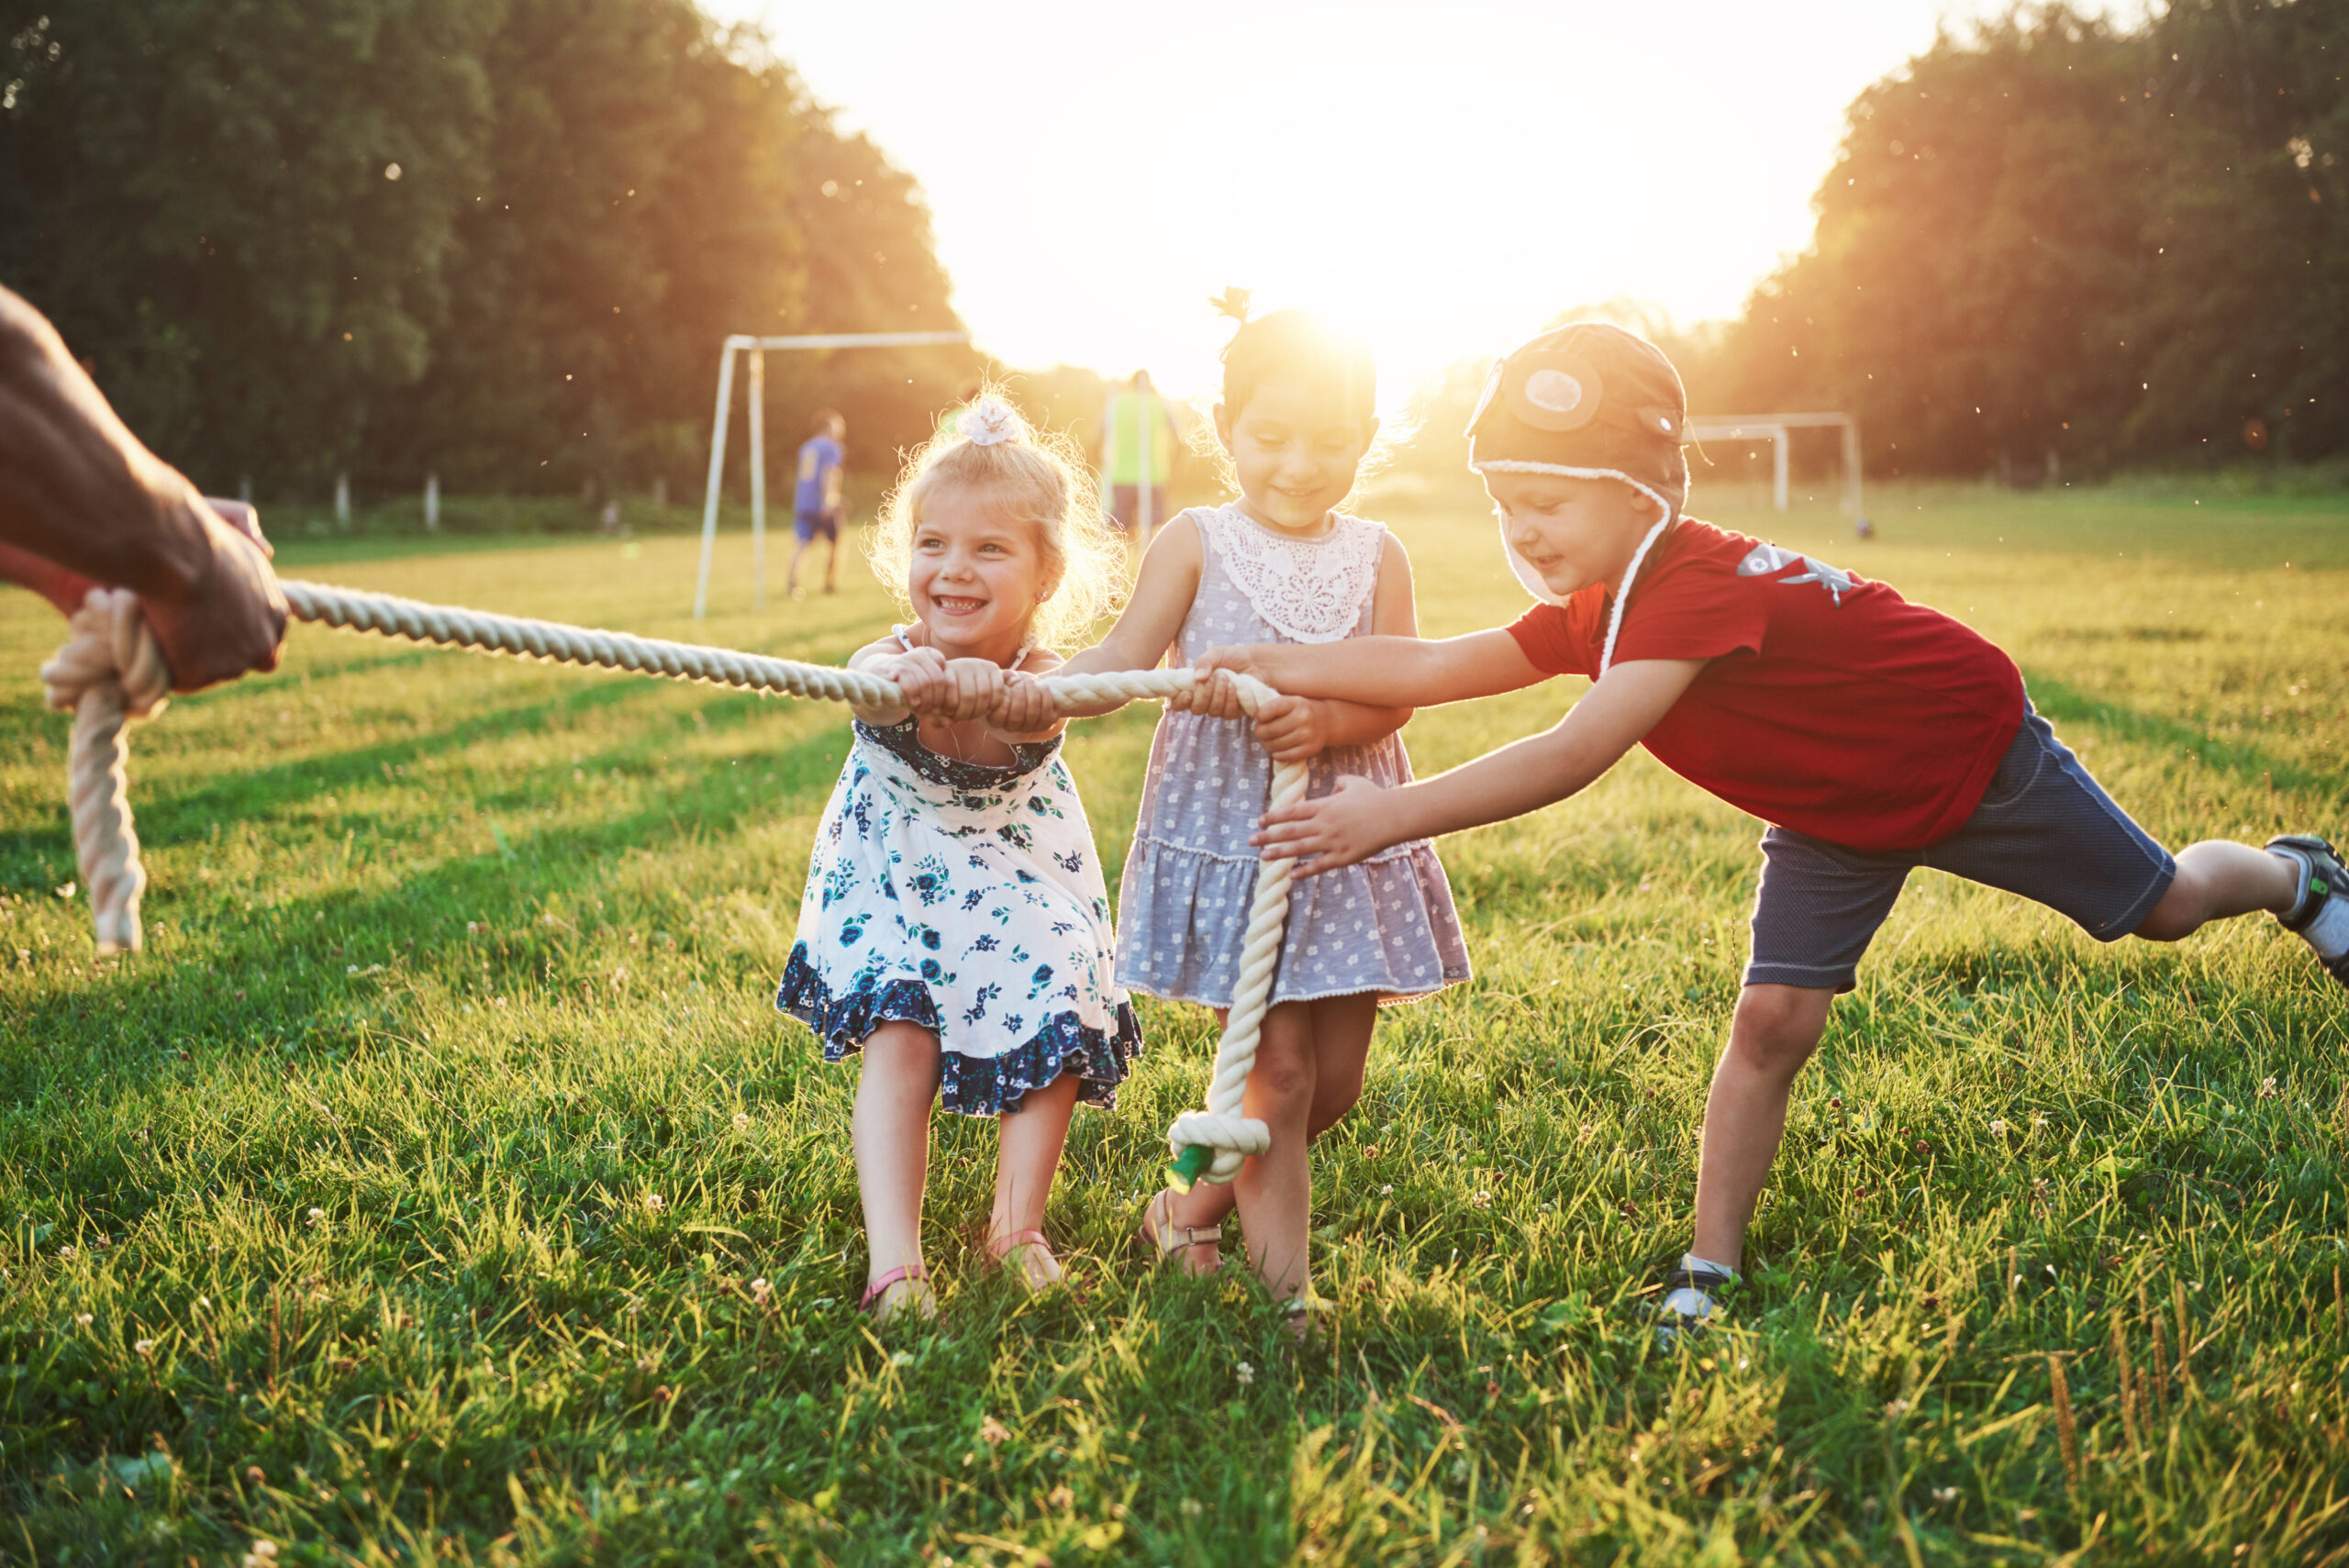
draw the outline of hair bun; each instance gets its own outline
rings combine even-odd
[[[1228,286],[1221,296],[1210,296],[1208,302],[1220,314],[1230,317],[1243,327],[1248,323],[1252,292],[1234,286]]]
[[[1023,426],[1019,415],[1006,401],[992,395],[984,395],[969,406],[962,415],[960,432],[974,446],[988,447],[1008,441],[1017,441],[1022,433]]]

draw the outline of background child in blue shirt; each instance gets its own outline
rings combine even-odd
[[[813,435],[798,449],[794,503],[796,544],[786,573],[786,592],[795,598],[800,595],[797,581],[801,561],[813,540],[819,536],[828,543],[823,592],[837,592],[838,539],[841,518],[845,421],[838,413],[828,409],[816,414]]]

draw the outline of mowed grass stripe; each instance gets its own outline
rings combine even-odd
[[[153,950],[95,967],[61,809],[63,719],[40,710],[33,673],[60,624],[22,596],[0,604],[0,1464],[6,1561],[223,1561],[263,1535],[306,1561],[1054,1562],[1783,1562],[2316,1561],[2344,1549],[2343,1008],[2297,946],[2248,921],[2173,949],[2095,945],[2051,913],[1931,873],[1914,878],[1798,1091],[1732,1328],[1669,1355],[1642,1329],[1642,1294],[1685,1240],[1705,1083],[1736,995],[1760,827],[1636,754],[1580,800],[1445,845],[1479,971],[1475,984],[1385,1017],[1360,1109],[1317,1152],[1318,1283],[1339,1305],[1328,1340],[1299,1357],[1248,1286],[1146,1271],[1124,1249],[1171,1116],[1199,1095],[1214,1030],[1198,1011],[1147,1006],[1150,1051],[1115,1114],[1079,1117],[1050,1219],[1082,1289],[1025,1302],[981,1265],[993,1130],[941,1120],[928,1217],[948,1326],[875,1337],[851,1311],[863,1263],[845,1118],[854,1078],[771,1010],[813,828],[849,740],[841,710],[298,629],[282,673],[179,703],[133,740]],[[1826,509],[1709,514],[1896,584],[2000,639],[2106,787],[2168,841],[2343,826],[2342,541],[2336,504],[1888,489],[1864,546]],[[285,570],[446,602],[834,661],[887,624],[886,595],[855,568],[839,595],[751,612],[746,539],[727,537],[707,624],[690,620],[693,539],[478,549],[288,548]],[[1520,606],[1473,491],[1394,497],[1432,636],[1488,625]],[[1112,872],[1130,840],[1152,715],[1139,710],[1079,727],[1069,751]],[[1579,687],[1568,682],[1418,717],[1408,736],[1423,774],[1555,720]],[[2068,1464],[2049,1357],[2073,1410]]]

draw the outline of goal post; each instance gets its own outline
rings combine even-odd
[[[1844,505],[1863,536],[1869,528],[1865,512],[1861,451],[1857,418],[1837,411],[1742,416],[1690,416],[1686,426],[1690,439],[1700,443],[1709,440],[1734,442],[1768,440],[1773,445],[1773,498],[1775,509],[1784,512],[1789,508],[1791,431],[1800,428],[1834,428],[1840,431],[1845,495]]]
[[[774,351],[962,345],[971,341],[968,332],[929,331],[923,332],[813,334],[781,336],[729,335],[722,344],[694,611],[695,619],[705,618],[720,499],[737,353],[748,354],[749,463],[751,490],[754,608],[765,608],[765,483],[763,439],[764,353]]]

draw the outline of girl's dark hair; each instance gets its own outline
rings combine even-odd
[[[1344,335],[1324,318],[1306,309],[1284,309],[1253,320],[1247,319],[1245,292],[1233,290],[1215,305],[1241,324],[1223,351],[1222,405],[1227,416],[1237,419],[1264,382],[1290,379],[1336,393],[1351,417],[1365,425],[1375,417],[1375,373],[1374,357],[1368,346]]]

